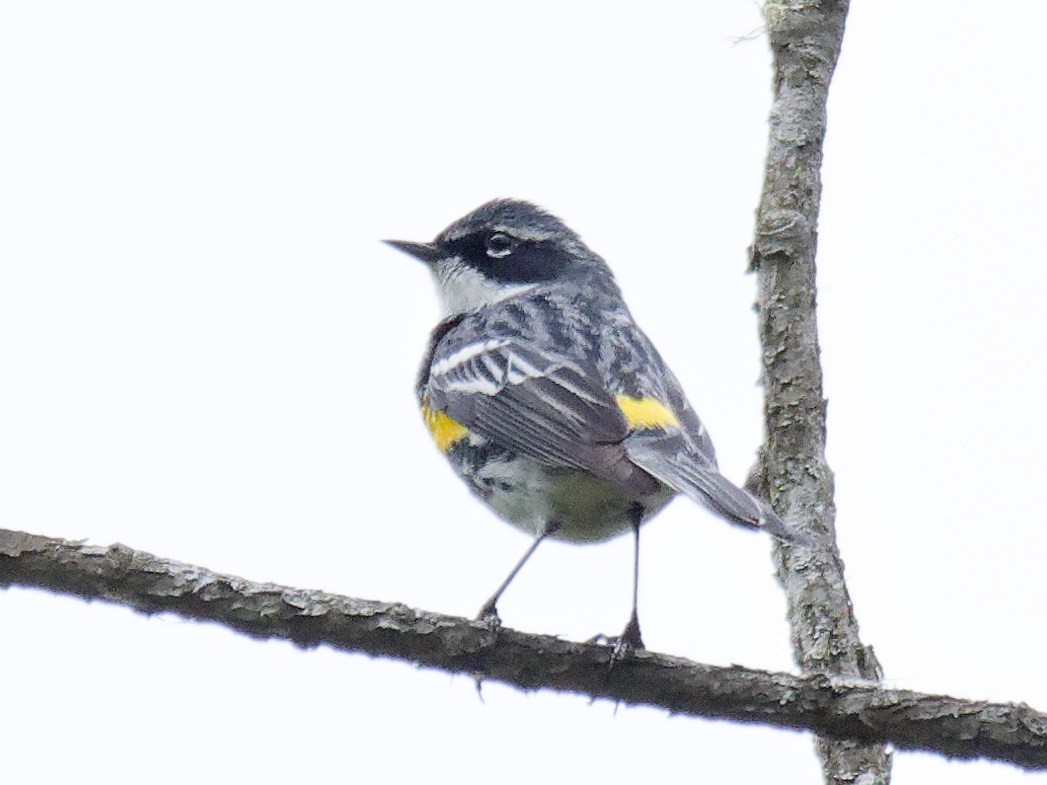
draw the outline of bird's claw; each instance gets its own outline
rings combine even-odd
[[[495,634],[501,629],[502,622],[497,610],[496,606],[492,601],[488,601],[481,609],[475,620],[482,623],[486,626],[490,633]]]
[[[602,634],[598,634],[588,639],[587,643],[610,646],[612,650],[609,665],[610,669],[614,669],[615,665],[627,659],[631,652],[642,651],[646,648],[641,636],[639,624],[635,615],[629,622],[621,635],[613,637]]]

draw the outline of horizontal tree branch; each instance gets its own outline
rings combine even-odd
[[[1027,769],[1047,769],[1047,716],[1021,704],[993,704],[884,688],[872,683],[840,683],[822,675],[796,676],[737,667],[718,667],[645,651],[636,651],[609,669],[609,647],[502,629],[494,632],[483,623],[411,609],[401,604],[370,601],[272,584],[260,584],[117,545],[105,547],[0,529],[0,586],[24,586],[121,604],[146,613],[168,612],[190,619],[214,622],[254,637],[285,639],[305,648],[319,645],[397,659],[450,672],[472,674],[529,690],[541,688],[663,708],[674,713],[809,730],[821,736],[865,742],[888,742],[900,748],[932,751],[956,758],[982,757],[1010,762]]]

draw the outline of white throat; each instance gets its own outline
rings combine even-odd
[[[439,296],[446,317],[476,311],[535,288],[538,284],[534,283],[514,284],[503,284],[488,278],[456,258],[441,261],[435,265],[434,272]]]

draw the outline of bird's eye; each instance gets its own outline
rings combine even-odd
[[[495,233],[488,238],[486,244],[486,252],[489,257],[501,259],[511,254],[517,243],[516,239],[502,233]]]

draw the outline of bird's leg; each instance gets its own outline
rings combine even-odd
[[[633,519],[634,541],[633,591],[631,616],[624,630],[615,642],[612,658],[612,665],[625,657],[630,650],[641,650],[646,648],[642,639],[638,615],[638,592],[640,531],[644,510],[641,505],[637,504],[629,511]]]
[[[534,540],[522,557],[513,568],[509,574],[484,605],[478,616],[478,620],[489,622],[497,626],[500,622],[497,610],[497,603],[501,596],[544,539],[558,530],[560,525],[554,522],[547,522],[539,529]]]

